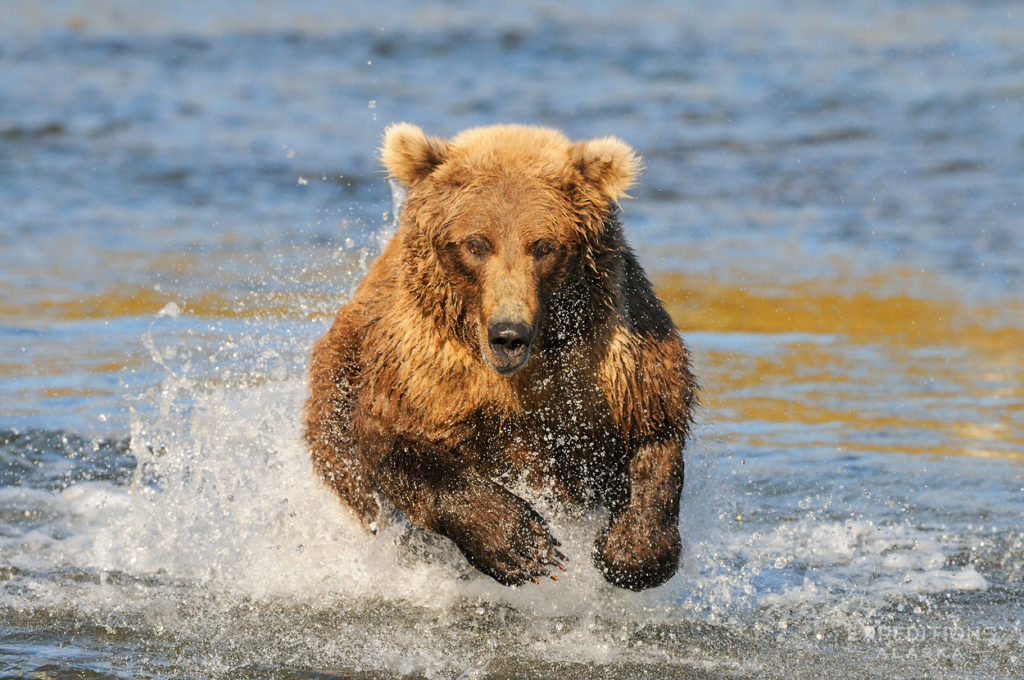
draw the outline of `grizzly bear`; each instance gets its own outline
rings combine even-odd
[[[687,350],[624,237],[617,204],[637,176],[641,160],[628,145],[614,137],[572,142],[556,130],[506,124],[469,129],[449,140],[425,135],[418,127],[400,122],[387,128],[380,153],[385,167],[408,190],[396,232],[313,351],[304,431],[316,471],[368,528],[396,508],[413,524],[452,540],[472,566],[508,586],[537,580],[566,561],[545,520],[513,488],[574,512],[604,505],[608,523],[596,540],[593,561],[610,583],[636,591],[658,585],[676,573],[680,550],[679,503],[684,477],[683,450],[698,397]]]

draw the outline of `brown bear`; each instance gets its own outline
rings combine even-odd
[[[641,160],[628,145],[614,137],[572,142],[555,130],[510,124],[469,129],[449,140],[425,135],[420,128],[402,122],[387,129],[380,154],[389,173],[408,188],[397,231],[313,351],[305,434],[316,470],[366,526],[373,527],[383,512],[399,509],[413,524],[451,539],[474,567],[506,585],[538,580],[565,560],[543,517],[510,488],[523,488],[570,511],[604,505],[610,520],[595,542],[594,561],[608,582],[637,591],[664,583],[676,572],[680,550],[678,517],[683,478],[683,452],[697,398],[687,350],[623,235],[617,203],[637,176]]]

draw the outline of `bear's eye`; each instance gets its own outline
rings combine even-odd
[[[534,244],[533,250],[535,257],[542,258],[550,255],[553,251],[553,246],[549,241],[541,240]]]
[[[465,242],[464,246],[467,251],[468,252],[475,257],[483,257],[487,252],[487,244],[483,241],[479,239],[470,239]]]

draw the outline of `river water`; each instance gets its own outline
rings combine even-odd
[[[9,1],[0,24],[0,678],[1011,678],[1024,668],[1024,125],[1024,13],[1014,1],[708,2],[525,2],[505,11],[484,3],[137,3],[108,0]],[[405,119],[443,136],[477,124],[510,120],[555,126],[576,137],[618,134],[645,156],[646,172],[624,209],[629,236],[692,349],[704,392],[697,436],[689,450],[681,523],[685,543],[680,573],[663,587],[637,595],[606,586],[588,562],[589,541],[599,517],[553,522],[571,562],[561,581],[509,590],[466,569],[453,547],[398,526],[368,540],[315,479],[298,437],[307,354],[392,228],[395,205],[374,153],[385,124]]]

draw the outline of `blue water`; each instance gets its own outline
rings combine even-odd
[[[1021,677],[1024,556],[1024,208],[1024,12],[1014,2],[708,3],[520,3],[504,9],[481,3],[180,3],[168,6],[102,0],[38,4],[8,0],[0,23],[0,678],[673,677],[690,678]],[[469,571],[453,548],[400,528],[367,540],[315,479],[298,437],[307,352],[391,230],[396,206],[375,154],[384,126],[400,119],[442,136],[477,124],[511,121],[554,126],[575,138],[617,134],[644,156],[645,172],[624,209],[628,234],[693,346],[706,400],[689,460],[681,526],[686,540],[681,572],[664,587],[639,595],[611,589],[588,564],[590,525],[556,520],[571,566],[559,584],[509,591]]]

